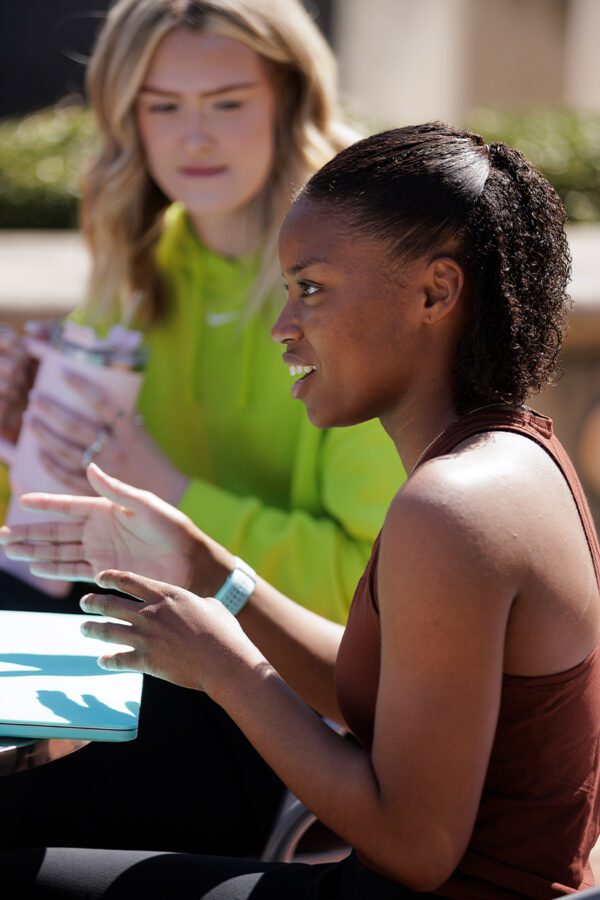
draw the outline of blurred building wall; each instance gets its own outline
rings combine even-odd
[[[340,80],[343,91],[356,105],[359,111],[374,119],[392,123],[419,121],[435,118],[459,119],[464,107],[465,81],[464,55],[470,42],[465,30],[469,0],[362,0],[337,0],[334,10],[333,42],[339,58]]]
[[[512,108],[568,104],[580,108],[600,109],[600,0],[368,0],[335,0],[331,37],[339,59],[341,88],[360,113],[377,122],[399,124],[436,118],[458,123],[464,120],[470,109],[485,106]]]
[[[566,39],[567,50],[565,72],[565,101],[569,104],[593,110],[600,110],[600,2],[596,0],[571,0]]]

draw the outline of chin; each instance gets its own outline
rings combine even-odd
[[[362,423],[373,416],[364,417],[350,414],[341,410],[324,410],[310,409],[307,405],[306,410],[310,422],[316,427],[321,429],[341,427],[348,427]]]

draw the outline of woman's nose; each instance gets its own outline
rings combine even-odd
[[[203,154],[210,150],[214,142],[213,138],[202,117],[198,116],[193,116],[187,121],[184,138],[187,149],[192,152]]]
[[[288,300],[279,315],[272,327],[271,331],[271,335],[274,340],[280,343],[284,343],[299,340],[303,334],[301,326],[294,311],[292,302]]]

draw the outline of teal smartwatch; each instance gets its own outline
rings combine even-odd
[[[236,617],[251,596],[256,586],[256,574],[253,569],[239,558],[234,557],[234,568],[214,596],[219,601]]]

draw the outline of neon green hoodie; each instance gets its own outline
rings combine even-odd
[[[204,248],[193,232],[183,206],[175,203],[168,211],[156,258],[170,297],[168,318],[147,331],[149,358],[138,405],[147,430],[176,466],[191,479],[178,506],[204,531],[256,569],[259,574],[289,596],[328,618],[344,623],[352,596],[392,496],[406,477],[393,445],[375,420],[349,429],[318,430],[309,422],[302,404],[290,397],[292,381],[282,358],[282,348],[269,337],[276,310],[265,311],[245,321],[241,318],[255,274],[255,261],[247,258],[229,260]]]

